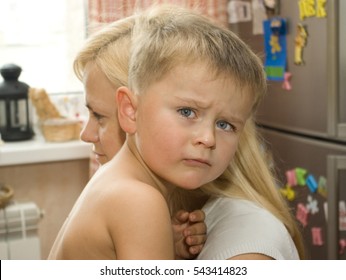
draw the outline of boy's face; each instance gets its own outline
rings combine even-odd
[[[101,165],[112,159],[122,146],[125,140],[125,134],[120,127],[117,116],[115,94],[116,90],[105,76],[95,66],[89,65],[86,69],[84,76],[84,81],[86,105],[89,111],[88,120],[81,134],[81,139],[86,142],[93,143],[93,151],[96,155],[96,159]]]
[[[214,79],[206,69],[204,65],[192,65],[194,66],[177,67],[158,82],[152,85],[143,93],[139,97],[137,112],[137,132],[136,139],[139,150],[151,170],[168,183],[188,189],[194,189],[219,177],[224,171],[232,159],[236,150],[239,138],[246,121],[251,113],[253,101],[246,92],[239,92],[230,78],[226,79],[222,77]]]

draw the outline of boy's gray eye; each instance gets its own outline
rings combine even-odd
[[[217,127],[221,128],[220,129],[228,131],[235,130],[235,127],[233,126],[229,123],[225,121],[218,121],[217,123]]]
[[[188,108],[181,108],[183,109],[179,109],[178,111],[181,115],[185,117],[189,117],[191,116],[193,112],[192,109]]]

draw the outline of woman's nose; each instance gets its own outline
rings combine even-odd
[[[98,135],[96,127],[93,125],[90,119],[88,119],[87,123],[86,123],[81,132],[80,137],[82,141],[89,143],[94,143],[98,142]]]

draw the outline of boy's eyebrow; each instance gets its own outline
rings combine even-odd
[[[209,108],[212,105],[209,105],[202,101],[196,101],[195,99],[188,97],[183,97],[177,96],[175,97],[183,102],[190,103],[191,103],[198,108],[205,109]],[[244,125],[244,120],[240,118],[233,115],[230,115],[228,118],[232,119],[232,121],[238,123],[242,125]]]
[[[183,102],[195,104],[194,105],[197,107],[204,109],[208,108],[211,105],[206,104],[206,102],[200,101],[195,100],[194,98],[186,97],[174,96],[178,99]]]

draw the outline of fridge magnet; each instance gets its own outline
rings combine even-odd
[[[310,191],[310,192],[315,193],[317,191],[318,185],[313,175],[310,174],[306,179],[306,183]]]
[[[282,86],[283,89],[288,91],[292,90],[292,87],[290,82],[292,75],[293,74],[289,72],[285,72],[284,75],[284,80]]]
[[[285,188],[280,188],[280,191],[283,196],[289,201],[293,201],[294,200],[296,195],[295,196],[295,192],[290,185],[286,185]]]
[[[241,22],[251,21],[252,17],[251,7],[251,3],[237,0],[230,0],[228,3],[227,9],[228,13],[228,22],[232,24],[236,23]]]
[[[297,182],[296,173],[295,169],[290,170],[286,171],[286,176],[287,184],[292,187],[297,185]]]
[[[325,177],[324,176],[320,176],[319,179],[318,183],[318,187],[317,192],[322,196],[325,198],[327,198],[327,186],[326,181],[327,181]]]
[[[319,18],[326,18],[327,16],[326,8],[325,8],[327,0],[317,0],[316,17]]]
[[[343,255],[346,251],[346,239],[340,239],[339,242],[339,255]]]
[[[271,35],[269,43],[271,47],[271,55],[272,53],[275,57],[275,54],[280,52],[281,50],[281,48],[279,40],[279,36],[275,34]]]
[[[345,201],[339,201],[339,230],[342,231],[346,231],[346,205]]]
[[[298,203],[297,206],[296,217],[299,222],[305,227],[307,224],[308,215],[308,211],[305,206],[301,203]]]
[[[322,246],[324,244],[322,236],[322,229],[319,227],[313,227],[311,228],[312,238],[312,244],[316,246]]]
[[[325,202],[323,204],[324,213],[326,222],[328,221],[328,204],[329,203]]]
[[[296,65],[300,65],[304,64],[303,55],[303,49],[305,48],[307,41],[307,36],[308,36],[307,32],[306,27],[301,24],[298,24],[296,30],[295,44],[294,55],[294,62]]]
[[[316,15],[316,11],[315,6],[316,8],[316,4],[315,0],[299,0],[298,4],[299,6],[299,12],[300,20],[303,20],[308,17],[312,17]]]
[[[263,22],[264,35],[265,53],[265,70],[267,75],[267,79],[274,81],[283,81],[286,68],[287,54],[286,31],[286,19],[280,18],[272,18]]]
[[[268,15],[272,16],[274,15],[278,15],[279,13],[279,7],[280,1],[278,0],[264,0],[263,2],[266,10],[268,14]]]
[[[302,168],[296,168],[295,171],[296,172],[297,184],[301,186],[305,186],[306,184],[305,175],[307,174],[307,170]]]
[[[307,209],[309,213],[313,214],[313,215],[319,212],[318,203],[319,202],[310,195],[308,195],[307,199],[308,201],[306,206],[306,210]]]

